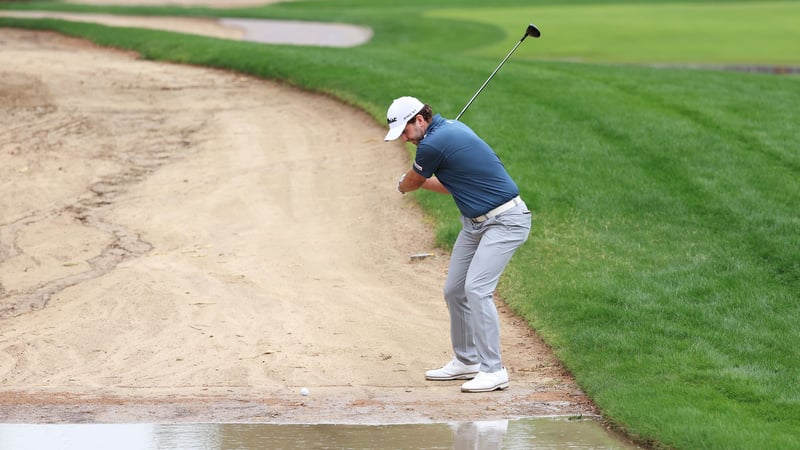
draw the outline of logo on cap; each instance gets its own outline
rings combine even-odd
[[[393,118],[387,118],[387,123],[390,124],[391,124],[397,121],[397,118],[395,117]]]
[[[404,115],[404,120],[408,121],[409,120],[417,115],[417,111],[414,109],[405,116]]]

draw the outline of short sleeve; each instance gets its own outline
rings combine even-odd
[[[430,178],[436,172],[440,165],[442,160],[442,153],[429,145],[421,144],[417,148],[414,166],[415,171],[422,176],[426,178]]]

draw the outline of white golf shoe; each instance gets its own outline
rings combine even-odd
[[[494,373],[480,372],[471,380],[463,384],[461,388],[462,392],[478,393],[479,392],[488,392],[496,390],[503,390],[509,388],[509,382],[507,370],[503,367],[501,370]]]
[[[480,364],[466,365],[455,358],[439,369],[430,370],[425,373],[426,380],[440,381],[453,380],[468,380],[474,378],[479,372]]]

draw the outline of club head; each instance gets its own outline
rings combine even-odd
[[[529,24],[526,30],[525,35],[523,38],[529,36],[536,38],[540,38],[541,34],[540,30],[533,24]]]

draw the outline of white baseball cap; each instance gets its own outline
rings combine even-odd
[[[424,105],[421,101],[416,98],[408,96],[406,96],[395,99],[388,109],[387,114],[387,121],[390,129],[385,138],[385,141],[390,141],[399,138],[409,120],[413,118],[423,109]]]

